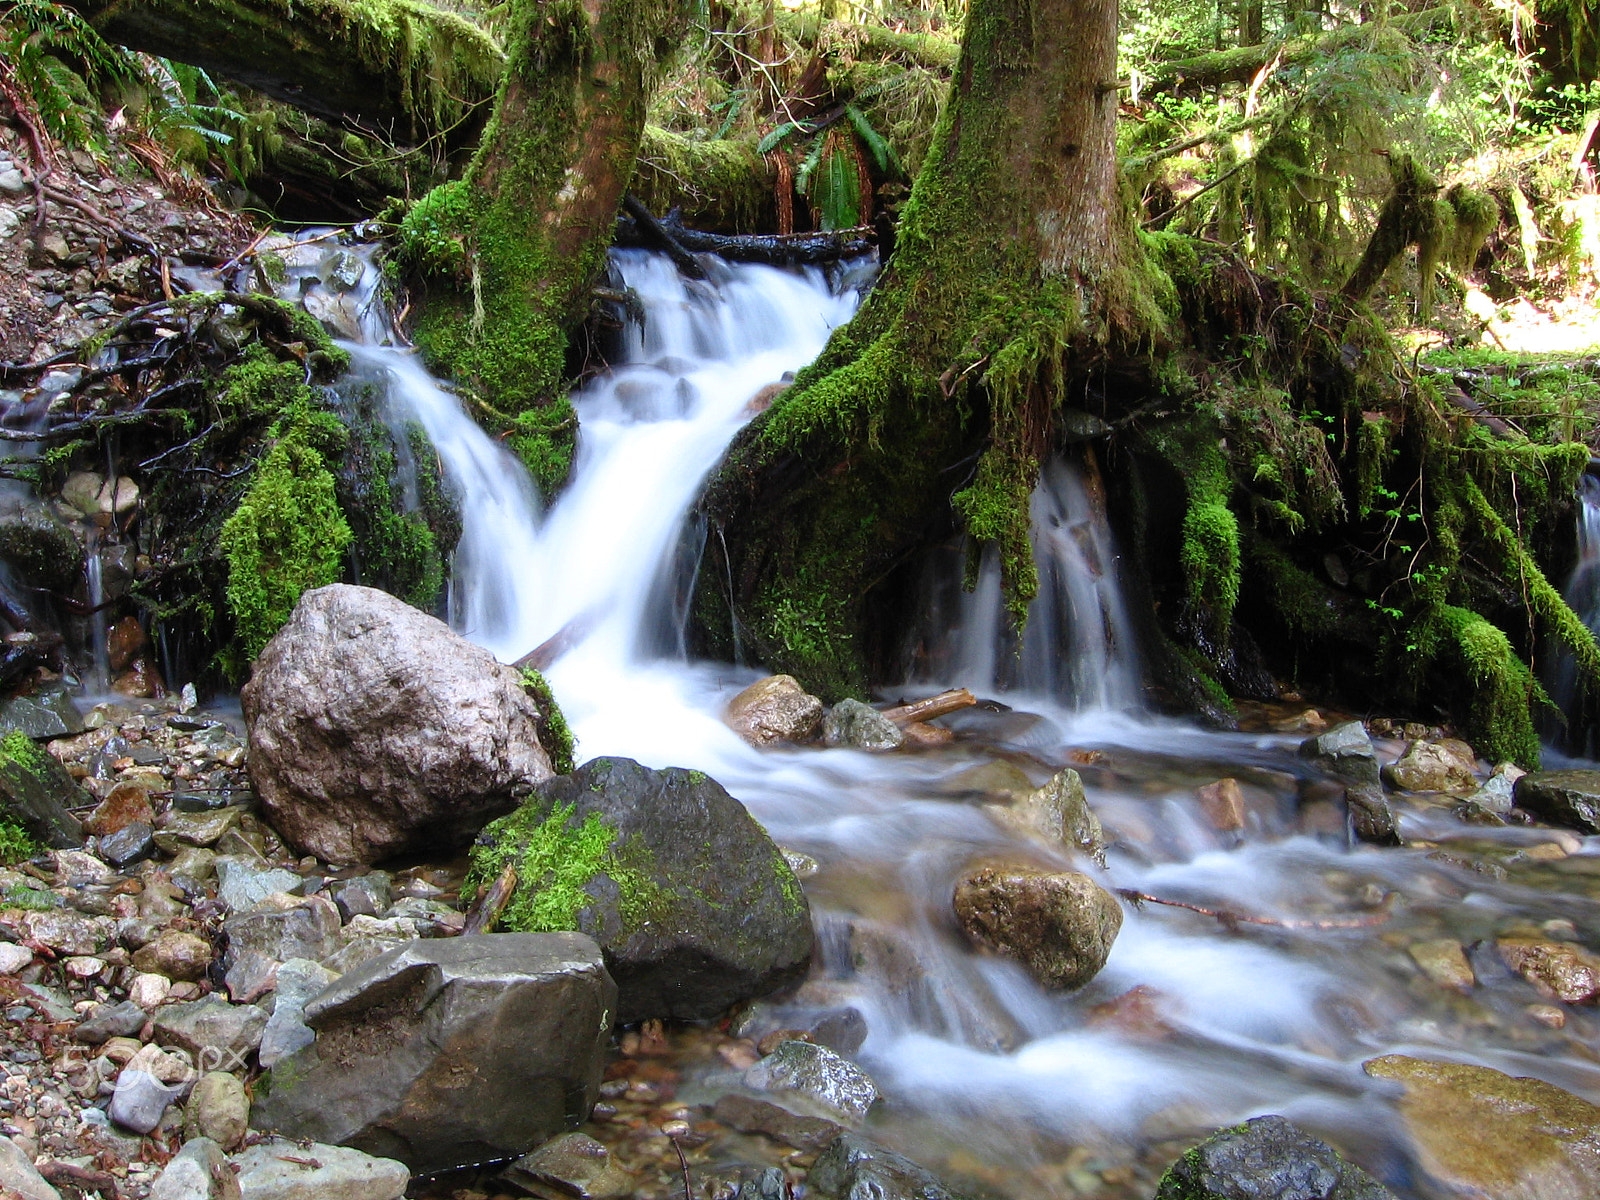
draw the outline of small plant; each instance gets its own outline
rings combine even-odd
[[[9,865],[32,858],[41,852],[41,847],[31,835],[18,824],[8,821],[0,821],[0,864]]]

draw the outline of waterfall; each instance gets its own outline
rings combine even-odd
[[[1577,508],[1576,561],[1563,592],[1564,598],[1590,631],[1600,635],[1600,477],[1588,472],[1581,477]],[[1546,686],[1552,699],[1570,723],[1566,728],[1553,731],[1555,741],[1571,753],[1594,759],[1600,750],[1596,743],[1597,728],[1582,710],[1577,666],[1570,652],[1563,651],[1546,673]]]

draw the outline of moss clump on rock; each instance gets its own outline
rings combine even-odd
[[[576,741],[545,677],[536,669],[529,667],[521,670],[522,687],[538,706],[540,713],[537,729],[540,742],[550,759],[553,771],[559,775],[569,774],[575,767]]]

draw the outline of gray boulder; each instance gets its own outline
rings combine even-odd
[[[263,809],[277,831],[296,849],[334,863],[373,862],[408,851],[434,852],[469,841],[485,821],[512,808],[517,794],[552,775],[549,760],[537,737],[540,709],[522,688],[519,673],[433,618],[376,589],[334,585],[305,592],[287,623],[263,650],[240,696],[250,732],[249,769]]]
[[[307,959],[293,959],[281,964],[277,971],[274,1004],[257,1051],[262,1068],[271,1068],[281,1059],[313,1042],[314,1035],[304,1020],[305,1004],[324,990],[338,978],[337,973]]]
[[[1589,834],[1600,833],[1600,771],[1578,769],[1525,774],[1516,780],[1513,791],[1515,804],[1552,823],[1577,829]]]
[[[74,782],[57,760],[25,734],[15,730],[0,738],[0,817],[20,825],[40,844],[52,849],[76,849],[84,843],[79,823],[68,810],[93,806],[93,798]]]
[[[279,962],[297,958],[320,960],[337,950],[340,921],[335,905],[322,895],[298,898],[290,905],[287,896],[279,892],[283,907],[272,908],[264,904],[256,910],[228,917],[222,926],[228,938],[228,962],[230,966],[247,952],[254,952]]]
[[[813,943],[809,905],[782,852],[739,802],[703,773],[674,768],[657,772],[625,758],[599,758],[542,785],[518,811],[486,828],[473,852],[475,873],[491,881],[509,864],[518,868],[519,883],[503,919],[512,929],[576,928],[596,939],[619,989],[619,1023],[651,1018],[694,1020],[712,1017],[736,1002],[764,995],[805,972]]]
[[[1221,1130],[1185,1154],[1168,1169],[1159,1184],[1155,1200],[1397,1200],[1393,1193],[1358,1167],[1342,1159],[1331,1147],[1304,1132],[1280,1115],[1257,1117],[1238,1127]]]
[[[411,1180],[405,1164],[338,1145],[269,1143],[250,1147],[231,1159],[243,1200],[400,1200]]]
[[[854,1126],[860,1124],[878,1095],[876,1085],[859,1066],[822,1046],[792,1039],[779,1043],[772,1053],[744,1071],[744,1083],[755,1089],[772,1093],[803,1113]]]
[[[1327,772],[1357,784],[1379,786],[1381,782],[1379,763],[1370,737],[1360,721],[1349,721],[1302,742],[1299,752]]]
[[[375,960],[343,977],[306,1006],[306,1019],[317,1040],[276,1063],[252,1113],[251,1127],[343,1145],[403,1161],[414,1170],[433,1171],[526,1152],[545,1139],[584,1120],[596,1099],[616,1007],[616,991],[593,941],[579,933],[475,935],[417,942]]]
[[[16,728],[31,738],[42,739],[80,733],[85,729],[83,719],[72,699],[62,687],[43,688],[30,696],[16,695],[0,702],[0,735]]]
[[[167,1164],[150,1189],[149,1200],[241,1200],[242,1195],[239,1182],[219,1145],[209,1138],[201,1136],[190,1139]]]
[[[0,1192],[8,1196],[14,1195],[23,1200],[60,1200],[59,1193],[37,1171],[31,1158],[8,1137],[0,1136]]]
[[[1102,825],[1088,804],[1081,778],[1075,770],[1066,768],[1056,774],[1043,786],[1028,793],[1008,806],[997,806],[992,810],[1005,823],[1046,841],[1063,844],[1088,856],[1100,867],[1106,867],[1106,841]]]
[[[858,700],[846,699],[838,702],[828,711],[823,720],[823,741],[829,747],[845,747],[873,751],[890,751],[900,749],[905,741],[905,734],[894,722],[877,710]]]
[[[959,1196],[948,1189],[930,1172],[908,1159],[856,1134],[844,1133],[835,1139],[819,1157],[807,1177],[807,1184],[814,1194],[833,1200],[853,1200],[870,1197],[874,1200],[960,1200]]]
[[[267,1012],[251,1004],[232,1004],[214,993],[199,1000],[160,1007],[152,1019],[154,1041],[160,1046],[183,1049],[200,1069],[242,1070],[248,1056],[259,1044],[268,1019]]]
[[[1051,872],[1025,866],[981,867],[962,878],[954,889],[953,904],[958,921],[973,940],[1023,964],[1045,988],[1078,988],[1103,968],[1123,921],[1119,901],[1087,876],[1073,872]]]

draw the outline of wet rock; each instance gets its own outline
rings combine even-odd
[[[1510,764],[1502,764],[1479,789],[1469,797],[1469,802],[1484,811],[1501,816],[1509,814],[1514,805],[1514,793],[1515,781],[1525,773]]]
[[[248,1004],[232,1004],[213,993],[201,1000],[164,1006],[157,1011],[152,1020],[154,1042],[165,1047],[176,1047],[188,1053],[192,1061],[205,1068],[237,1069],[243,1067],[248,1056],[260,1042],[268,1017],[261,1008]]]
[[[340,925],[337,909],[322,895],[289,898],[283,893],[274,893],[289,903],[281,909],[268,908],[266,900],[252,912],[234,914],[224,921],[223,929],[228,939],[230,965],[245,953],[254,952],[278,962],[296,958],[320,961],[338,949]]]
[[[175,853],[183,846],[210,848],[239,825],[241,813],[235,808],[226,808],[212,812],[191,813],[179,811],[170,812],[156,840],[166,853]]]
[[[157,849],[153,828],[143,821],[134,821],[124,826],[114,833],[101,837],[98,845],[99,853],[107,862],[120,869],[126,868],[153,856]]]
[[[783,1041],[766,1057],[745,1071],[743,1078],[746,1086],[779,1096],[787,1106],[850,1126],[858,1126],[879,1094],[876,1085],[860,1067],[824,1047],[797,1040]]]
[[[274,989],[278,965],[278,961],[258,951],[246,949],[229,955],[229,961],[224,980],[230,1000],[235,1003],[253,1003]]]
[[[1452,738],[1436,742],[1413,741],[1399,760],[1383,768],[1382,774],[1385,781],[1399,790],[1422,792],[1462,792],[1476,789],[1476,760],[1469,746]]]
[[[90,1011],[74,1030],[72,1036],[74,1041],[98,1046],[113,1037],[128,1037],[136,1035],[142,1028],[148,1018],[145,1010],[131,1000],[115,1004],[103,1004]]]
[[[1534,772],[1523,775],[1515,781],[1513,793],[1516,805],[1554,824],[1563,825],[1591,834],[1600,832],[1600,770],[1564,770],[1549,772]]]
[[[392,1154],[419,1170],[434,1170],[526,1151],[588,1113],[596,1097],[616,1005],[616,991],[593,941],[579,933],[475,935],[413,943],[346,975],[306,1006],[306,1019],[317,1041],[279,1061],[272,1071],[270,1093],[258,1100],[251,1124],[296,1137],[309,1137]]]
[[[136,821],[152,827],[154,819],[154,812],[146,790],[135,785],[119,784],[102,800],[84,821],[82,827],[84,833],[99,837],[115,834]]]
[[[1106,866],[1104,833],[1100,822],[1087,803],[1081,778],[1075,770],[1068,768],[1059,772],[1043,786],[1030,792],[1013,806],[995,811],[1004,822],[1050,842],[1062,843],[1090,857],[1102,868]]]
[[[391,895],[392,877],[386,872],[373,872],[332,886],[330,896],[338,909],[343,920],[347,922],[357,916],[375,916],[386,911],[392,902]]]
[[[1355,783],[1377,786],[1381,783],[1379,764],[1371,739],[1361,722],[1351,720],[1300,743],[1300,754],[1328,772]]]
[[[816,733],[823,719],[824,707],[821,700],[806,693],[797,680],[788,675],[775,675],[758,680],[729,701],[725,714],[726,723],[749,744],[760,747],[787,742],[792,743],[809,741]]]
[[[238,1077],[225,1070],[207,1072],[196,1084],[186,1106],[186,1131],[188,1136],[209,1139],[228,1151],[237,1147],[247,1135],[250,1103],[244,1084]]]
[[[43,912],[29,912],[22,917],[21,926],[28,938],[62,955],[94,955],[107,947],[114,931],[114,925],[107,918],[87,916],[60,910]]]
[[[1440,986],[1466,994],[1476,986],[1476,978],[1460,944],[1453,939],[1439,939],[1410,944],[1407,949],[1410,956],[1426,977]]]
[[[183,1058],[165,1052],[152,1045],[147,1045],[134,1055],[117,1076],[116,1085],[107,1112],[112,1121],[136,1133],[148,1133],[158,1125],[168,1106],[179,1098],[186,1084],[192,1081],[192,1067]]]
[[[232,1158],[243,1200],[401,1200],[411,1176],[404,1163],[383,1157],[376,1157],[348,1147],[315,1143],[269,1142],[246,1149]]]
[[[14,975],[33,963],[34,953],[27,948],[10,943],[0,943],[0,975]]]
[[[0,560],[10,567],[18,581],[39,588],[69,593],[83,581],[84,550],[70,527],[46,507],[9,491],[0,497]]]
[[[20,825],[38,842],[47,848],[72,849],[83,844],[81,828],[68,809],[89,807],[93,800],[71,778],[59,762],[25,735],[13,731],[0,742],[0,817]]]
[[[55,687],[43,689],[30,696],[14,695],[0,702],[0,735],[13,730],[19,730],[31,739],[44,739],[74,734],[84,731],[83,720],[71,698],[63,688]]]
[[[1394,1193],[1318,1139],[1312,1137],[1279,1115],[1253,1118],[1240,1126],[1219,1131],[1184,1155],[1169,1168],[1160,1181],[1154,1200],[1396,1200]]]
[[[1246,810],[1241,786],[1235,778],[1225,778],[1199,788],[1197,794],[1202,814],[1210,826],[1218,832],[1224,833],[1240,831],[1244,828]]]
[[[1544,995],[1568,1004],[1588,1004],[1600,999],[1600,957],[1572,944],[1526,937],[1506,937],[1496,941],[1496,950],[1502,962],[1529,982]]]
[[[998,759],[976,766],[967,768],[951,776],[942,783],[940,790],[954,795],[979,794],[1013,802],[1027,796],[1035,790],[1027,774],[1010,762]]]
[[[536,735],[540,713],[513,669],[450,630],[445,624],[376,589],[334,585],[305,593],[287,624],[261,653],[241,697],[250,732],[249,769],[263,810],[289,845],[331,863],[372,862],[409,850],[437,851],[469,840],[487,819],[512,808],[514,793],[550,777],[549,760]]]
[[[573,885],[566,910],[545,917],[573,924],[600,944],[619,991],[619,1024],[652,1018],[695,1020],[714,1016],[735,1002],[764,995],[803,972],[810,958],[812,935],[808,902],[778,848],[738,801],[703,773],[674,768],[656,771],[624,758],[597,758],[565,776],[543,783],[518,812],[486,828],[473,858],[493,878],[505,862],[520,863],[530,851],[567,856]],[[537,879],[522,881],[507,910],[506,923],[514,928],[519,904],[532,904],[547,867],[540,865]]]
[[[360,284],[366,267],[360,257],[345,249],[337,249],[329,253],[320,266],[319,273],[322,279],[331,289],[341,292],[349,292]]]
[[[147,1012],[157,1007],[165,1001],[172,988],[172,981],[159,974],[136,973],[128,985],[129,1000]]]
[[[845,747],[870,751],[890,751],[899,749],[904,743],[904,734],[894,722],[869,705],[853,699],[840,700],[829,710],[823,720],[823,741],[829,747]]]
[[[221,1147],[216,1141],[206,1137],[192,1137],[167,1164],[150,1189],[149,1200],[243,1200],[238,1180]]]
[[[60,1196],[56,1189],[46,1182],[36,1169],[31,1158],[26,1154],[8,1137],[0,1136],[0,1193],[8,1198],[14,1194],[20,1200],[60,1200]]]
[[[978,943],[1019,961],[1046,987],[1059,989],[1079,987],[1093,977],[1104,965],[1123,920],[1118,900],[1087,876],[1070,872],[1055,873],[1023,866],[982,867],[959,880],[952,899],[956,915],[966,933]]]
[[[236,914],[249,912],[271,895],[287,892],[301,882],[300,877],[293,872],[241,856],[219,855],[213,861],[218,881],[217,898]]]
[[[340,948],[321,960],[322,965],[340,974],[347,973],[393,950],[407,945],[422,936],[416,922],[405,918],[382,919],[356,915],[339,933]]]
[[[1350,787],[1345,790],[1346,811],[1351,831],[1358,840],[1374,845],[1395,846],[1403,844],[1394,815],[1381,787],[1363,785]]]
[[[1399,1101],[1399,1114],[1423,1168],[1445,1188],[1464,1195],[1490,1196],[1497,1200],[1542,1200],[1600,1195],[1600,1108],[1542,1080],[1508,1076],[1488,1068],[1388,1055],[1363,1064],[1369,1076],[1395,1081],[1404,1089]]]
[[[802,1151],[820,1151],[844,1130],[836,1120],[795,1114],[777,1105],[736,1094],[727,1094],[715,1103],[712,1115],[719,1122],[744,1133],[759,1133]]]
[[[581,1133],[573,1132],[558,1136],[512,1164],[500,1178],[534,1195],[553,1195],[581,1200],[607,1200],[632,1194],[636,1179],[618,1164],[603,1144]]]
[[[199,936],[179,930],[168,930],[134,954],[132,964],[136,971],[158,974],[174,981],[194,981],[204,978],[212,958],[212,944]]]
[[[811,1193],[832,1200],[936,1200],[960,1200],[958,1194],[949,1190],[930,1172],[908,1159],[856,1134],[846,1132],[837,1137],[819,1157],[806,1178]]]
[[[314,1034],[304,1021],[304,1008],[307,1002],[322,992],[339,977],[337,973],[309,960],[294,959],[279,965],[276,974],[275,1002],[258,1048],[258,1060],[263,1068],[271,1068],[281,1059],[314,1041]]]

